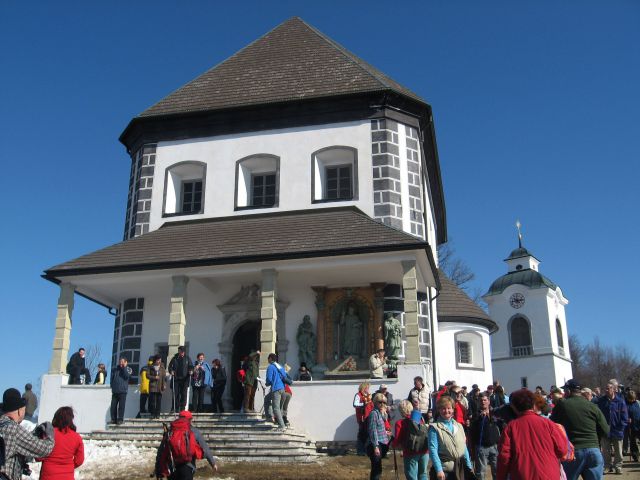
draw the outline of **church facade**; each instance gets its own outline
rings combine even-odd
[[[372,353],[385,346],[399,378],[387,381],[392,392],[403,399],[415,375],[423,376],[431,388],[451,378],[491,383],[489,337],[496,329],[493,322],[437,270],[437,245],[446,241],[446,213],[431,107],[416,95],[298,18],[292,18],[132,119],[120,138],[132,158],[123,242],[52,267],[44,276],[61,287],[50,371],[43,382],[43,403],[48,388],[51,407],[65,398],[64,369],[68,355],[74,295],[82,295],[115,311],[112,365],[125,356],[136,373],[155,352],[169,358],[184,344],[192,357],[203,351],[208,361],[220,357],[230,378],[224,400],[229,407],[238,406],[242,392],[232,379],[242,357],[254,349],[262,350],[261,369],[266,368],[266,353],[275,352],[296,371],[302,361],[312,366],[314,382],[296,382],[289,417],[319,440],[350,439],[354,432],[351,401]],[[305,425],[303,411],[324,407],[328,393],[336,402],[324,425]],[[127,415],[136,413],[137,395],[128,395]]]

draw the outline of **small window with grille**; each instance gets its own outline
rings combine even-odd
[[[352,165],[341,165],[339,166],[332,166],[326,167],[326,184],[325,199],[330,200],[347,200],[352,199]]]
[[[462,364],[473,364],[472,353],[472,348],[470,342],[462,341],[458,341],[457,344],[458,362]]]
[[[182,194],[181,213],[184,214],[200,213],[202,205],[202,180],[197,180],[193,181],[191,180],[182,182]]]
[[[251,200],[251,206],[274,206],[276,201],[276,172],[272,173],[261,173],[252,175]]]

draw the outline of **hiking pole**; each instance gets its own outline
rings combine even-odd
[[[396,450],[397,449],[393,448],[394,467],[394,469],[396,480],[399,480],[398,467],[397,463]]]

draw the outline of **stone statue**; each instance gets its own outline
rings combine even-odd
[[[401,351],[402,334],[401,325],[399,321],[394,314],[388,312],[385,316],[384,327],[385,349],[388,359],[392,361],[397,361]]]
[[[311,324],[309,315],[305,315],[301,324],[299,325],[296,338],[299,346],[299,361],[302,363],[306,363],[308,369],[310,369],[315,365],[316,343],[316,336],[313,330],[313,325]]]
[[[359,357],[362,353],[362,349],[364,325],[357,313],[355,313],[355,306],[350,303],[347,308],[346,313],[343,313],[340,323],[343,334],[342,354],[348,354],[355,357]]]

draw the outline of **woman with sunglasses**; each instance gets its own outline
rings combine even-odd
[[[382,473],[382,458],[386,456],[389,446],[390,439],[389,428],[387,421],[387,402],[384,394],[378,393],[373,396],[373,403],[374,407],[367,420],[368,424],[367,453],[371,462],[370,480],[379,480]]]

